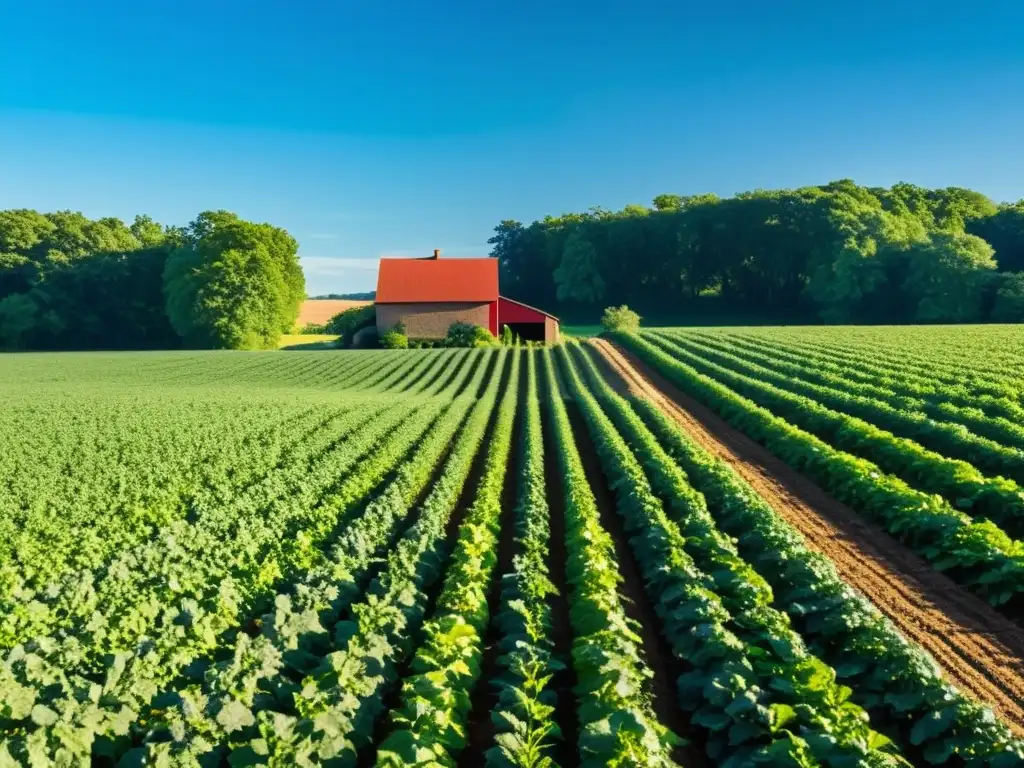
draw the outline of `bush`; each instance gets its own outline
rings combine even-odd
[[[298,335],[327,335],[331,333],[328,329],[327,324],[321,324],[311,323],[301,327],[298,331]]]
[[[605,309],[602,318],[602,325],[606,331],[615,331],[634,332],[640,329],[641,316],[624,305],[617,307],[609,307]]]
[[[336,342],[337,348],[368,349],[377,349],[380,345],[380,341],[378,332],[375,326],[369,326],[359,330],[353,335],[351,344],[347,346],[343,346],[340,337]]]
[[[498,344],[498,340],[486,329],[471,323],[464,323],[458,320],[450,325],[445,341],[445,347],[483,347],[494,346]]]
[[[343,348],[351,346],[355,334],[362,329],[375,324],[376,320],[374,304],[351,308],[334,316],[326,323],[324,333],[340,335],[339,346]]]
[[[504,346],[513,346],[515,342],[512,332],[508,325],[504,325],[502,330],[501,337],[501,344]]]
[[[380,340],[381,346],[387,349],[407,349],[409,345],[408,337],[404,334],[394,329],[385,333]]]

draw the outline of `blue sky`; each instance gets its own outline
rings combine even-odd
[[[334,2],[203,2],[0,0],[0,208],[76,209],[91,216],[149,214],[166,223],[184,224],[201,210],[221,208],[287,228],[298,239],[310,293],[372,289],[380,255],[424,254],[439,246],[449,255],[484,255],[491,229],[503,217],[531,221],[548,213],[645,203],[661,192],[730,194],[744,189],[800,186],[846,177],[871,185],[904,180],[928,186],[967,185],[1000,200],[1024,198],[1024,3],[919,1],[605,2]]]

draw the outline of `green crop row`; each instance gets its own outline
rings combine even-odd
[[[933,400],[899,394],[893,386],[874,382],[858,381],[825,354],[791,353],[777,347],[758,344],[740,337],[726,337],[715,334],[671,334],[665,334],[677,341],[689,339],[704,347],[734,355],[745,362],[766,367],[777,375],[820,384],[870,401],[877,400],[897,410],[916,430],[910,434],[941,453],[945,444],[950,445],[949,455],[957,455],[987,471],[1001,472],[1014,478],[1014,473],[1024,471],[1024,427],[1008,419],[988,416],[976,406],[967,407],[944,401],[939,397]],[[990,446],[966,436],[966,442],[956,440],[957,436],[963,434],[963,428],[1009,449],[1016,449],[1017,453],[997,451],[991,460],[985,459]],[[920,424],[929,419],[944,423],[934,425],[941,431],[934,443],[927,442],[930,437],[928,431],[921,432]],[[977,454],[965,449],[976,442],[979,447]],[[897,431],[897,422],[893,422],[892,431]],[[1016,454],[1016,463],[1010,460]]]
[[[409,675],[402,682],[401,703],[390,715],[391,732],[377,750],[377,765],[392,768],[420,765],[455,766],[457,757],[466,744],[466,727],[471,707],[471,694],[480,677],[484,632],[490,617],[486,594],[497,562],[497,549],[501,520],[501,496],[511,449],[519,386],[520,354],[513,355],[490,444],[483,474],[476,496],[462,523],[459,545],[454,552],[434,614],[424,627],[424,640],[411,662]]]
[[[1024,544],[1012,540],[992,522],[978,522],[955,510],[938,497],[915,490],[901,480],[881,471],[875,464],[840,451],[673,356],[638,335],[620,334],[616,338],[681,388],[716,411],[721,416],[853,508],[884,525],[895,536],[930,560],[937,569],[944,571],[994,605],[1002,606],[1024,590]],[[799,398],[807,412],[815,412],[822,408],[806,398]]]
[[[499,687],[498,701],[491,714],[496,744],[485,753],[486,765],[492,768],[546,768],[554,765],[550,753],[554,742],[563,737],[552,716],[555,711],[556,695],[551,685],[552,676],[564,668],[564,662],[554,654],[550,597],[556,592],[549,575],[549,509],[545,491],[542,428],[538,395],[536,353],[527,353],[528,360],[524,426],[520,450],[522,465],[517,491],[517,505],[515,511],[515,553],[512,572],[502,574],[500,608],[495,619],[501,635],[498,665],[504,670],[493,683]]]
[[[907,350],[912,348],[908,341],[895,352],[878,346],[855,353],[846,353],[832,345],[813,344],[788,334],[786,328],[768,337],[755,334],[696,332],[698,338],[719,338],[759,351],[770,350],[773,355],[783,355],[794,361],[813,360],[845,379],[868,385],[883,387],[899,396],[922,401],[941,409],[945,406],[972,412],[982,419],[998,419],[1012,423],[1024,418],[1024,408],[1020,404],[1014,390],[997,396],[968,389],[961,374],[927,376],[915,373],[912,364],[907,362]]]
[[[903,411],[880,400],[846,392],[839,381],[833,381],[827,386],[805,382],[792,373],[779,373],[762,364],[749,362],[733,351],[720,351],[702,343],[696,343],[684,335],[668,334],[647,334],[650,338],[676,354],[696,366],[707,365],[725,369],[738,376],[735,386],[740,389],[750,379],[772,387],[771,394],[783,393],[782,401],[789,402],[784,394],[808,398],[826,408],[831,419],[810,430],[830,429],[829,436],[842,429],[853,430],[861,427],[861,423],[848,421],[851,416],[915,442],[900,442],[905,449],[900,455],[914,453],[914,459],[901,464],[894,461],[892,471],[898,474],[928,462],[947,471],[919,472],[917,476],[925,490],[947,495],[954,502],[963,497],[972,498],[990,487],[993,483],[976,468],[1014,479],[1024,478],[1024,455],[1021,451],[975,435],[962,426],[936,422],[925,414]],[[962,476],[970,476],[979,488],[973,492],[963,487]],[[879,451],[879,463],[884,469],[887,454]],[[1024,506],[1024,498],[1017,491],[1017,500]],[[952,461],[945,456],[955,457],[964,461]]]
[[[561,397],[549,351],[545,349],[544,356],[550,418],[564,490],[567,557],[566,570],[569,586],[570,620],[573,632],[572,661],[576,677],[577,715],[580,727],[578,750],[582,768],[643,766],[665,768],[676,765],[670,752],[679,739],[658,722],[648,689],[653,673],[644,660],[638,628],[627,616],[617,589],[622,581],[611,536],[602,526],[596,500],[588,482],[564,402]]]
[[[185,598],[196,598],[193,590],[207,587],[203,565],[207,542],[226,526],[242,523],[232,512],[258,506],[264,508],[281,500],[280,483],[268,484],[265,477],[223,502],[218,493],[200,495],[192,500],[191,511],[197,518],[191,526],[181,519],[161,527],[161,535],[115,554],[107,563],[67,576],[55,587],[36,594],[22,593],[6,606],[1,625],[5,643],[13,644],[46,637],[56,640],[72,637],[90,659],[133,646],[140,637],[148,633],[159,609],[158,592],[173,583],[170,592]],[[313,430],[291,450],[282,454],[282,468],[268,476],[280,480],[283,474],[291,479],[306,478],[311,464],[327,470],[344,469],[362,454],[352,454],[355,446],[367,451],[375,438],[380,439],[406,416],[400,408],[385,409],[382,403],[368,403],[345,412],[332,426],[357,438],[338,450],[336,432],[325,435]],[[214,551],[236,559],[241,555],[231,542],[221,543]],[[143,563],[164,563],[155,573],[138,566]]]
[[[240,570],[226,561],[198,559],[187,547],[209,544],[212,556],[231,544],[212,532],[187,539],[158,540],[162,569],[111,570],[97,594],[120,597],[121,610],[84,626],[77,637],[55,639],[35,638],[23,650],[17,645],[5,660],[1,674],[8,691],[25,699],[25,705],[6,717],[14,726],[4,734],[3,743],[16,755],[47,749],[56,757],[66,750],[89,753],[95,736],[115,737],[116,746],[101,746],[101,751],[120,748],[130,724],[163,684],[174,677],[183,665],[217,647],[219,635],[234,628],[243,612],[243,596],[233,574],[221,580],[210,577],[228,564],[228,573]],[[94,687],[79,681],[78,673],[86,659],[77,660],[70,655],[78,648],[91,654],[108,639],[107,625],[119,632],[142,631],[150,624],[156,628],[154,640],[143,643],[135,653],[121,651],[106,666],[107,681],[98,697]],[[153,605],[153,618],[149,624],[114,622],[131,611],[140,612]],[[373,443],[373,430],[356,434],[361,451],[350,454],[353,464]],[[54,723],[41,722],[32,714],[36,707],[57,713]],[[431,421],[411,424],[408,439],[415,440]],[[170,584],[187,589],[185,598],[173,599]],[[81,607],[103,605],[94,594]],[[396,419],[409,416],[397,408]],[[381,428],[391,427],[386,419],[380,421]],[[262,505],[252,511],[267,511]],[[328,508],[335,516],[339,510]]]
[[[693,549],[651,488],[643,467],[592,394],[584,387],[569,355],[561,354],[570,389],[584,417],[627,530],[649,597],[663,623],[663,631],[677,656],[692,668],[679,679],[680,704],[691,714],[691,723],[708,731],[708,755],[724,768],[768,762],[800,766],[862,764],[907,765],[888,738],[870,728],[865,710],[849,701],[850,689],[837,683],[835,671],[809,652],[784,615],[754,597],[742,598],[744,572],[719,579],[702,571],[687,551]],[[716,593],[730,583],[735,614]],[[746,592],[757,595],[753,582]]]
[[[1024,742],[1013,738],[1007,726],[995,718],[991,712],[970,700],[944,680],[935,663],[919,646],[907,641],[869,601],[841,580],[827,557],[810,551],[802,538],[733,469],[692,442],[657,406],[644,398],[632,398],[633,407],[708,502],[721,529],[736,540],[740,553],[771,583],[776,603],[790,616],[802,636],[853,690],[852,699],[869,711],[873,720],[903,746],[918,748],[929,763],[942,764],[955,755],[971,765],[1008,768],[1024,758]]]
[[[447,559],[445,535],[448,520],[456,506],[475,457],[483,442],[497,397],[501,370],[492,375],[483,395],[472,410],[441,475],[415,515],[412,525],[389,555],[383,572],[374,582],[364,600],[351,608],[351,618],[338,624],[333,633],[337,651],[328,655],[319,669],[308,675],[295,697],[299,733],[310,727],[311,734],[289,745],[258,738],[241,750],[243,758],[246,753],[289,759],[309,748],[318,760],[331,760],[340,765],[353,765],[360,749],[371,745],[376,720],[384,709],[384,694],[398,679],[401,666],[412,653],[427,604],[427,589],[439,577]],[[470,542],[461,530],[456,546],[457,553]]]
[[[957,327],[937,328],[933,326],[914,328],[792,328],[772,329],[769,335],[754,329],[748,335],[765,339],[770,343],[783,342],[820,350],[856,366],[864,362],[907,376],[917,384],[929,387],[953,388],[977,396],[989,396],[1019,401],[1021,393],[1019,375],[1024,369],[1024,362],[1016,351],[1020,346],[1020,333],[1014,326],[969,328]]]

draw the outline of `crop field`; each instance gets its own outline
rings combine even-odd
[[[1024,330],[995,327],[654,329],[581,340],[548,349],[30,354],[0,356],[0,765],[45,766],[819,766],[938,765],[1007,768],[1024,762]]]

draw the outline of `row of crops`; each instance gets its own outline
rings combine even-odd
[[[1003,370],[962,372],[962,363],[941,346],[919,350],[920,364],[904,350],[905,374],[897,357],[853,347],[822,345],[820,349],[797,333],[791,343],[782,332],[775,342],[737,332],[700,332],[665,330],[620,338],[628,348],[680,387],[861,514],[875,522],[962,585],[1013,617],[1024,605],[1024,445],[1014,437],[1021,427],[1004,415],[1023,405],[1020,379],[1009,361]],[[912,370],[924,365],[937,376],[961,377],[957,397],[989,397],[968,410],[954,404],[941,385],[925,392]],[[1001,432],[1000,441],[980,434]]]
[[[75,380],[67,356],[9,357],[0,362],[1,434],[8,448],[0,457],[0,765],[670,766],[1019,765],[1024,746],[990,711],[951,688],[925,653],[905,640],[727,465],[705,452],[649,401],[617,395],[588,346],[568,345],[552,349],[115,356]],[[663,334],[625,340],[682,386],[681,340]],[[935,527],[934,542],[985,523],[949,506],[961,528]],[[1005,582],[985,578],[978,589],[1005,607]],[[922,493],[896,479],[883,493]]]

